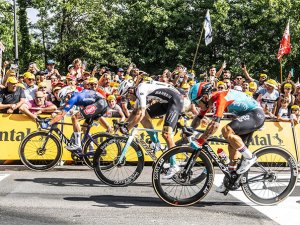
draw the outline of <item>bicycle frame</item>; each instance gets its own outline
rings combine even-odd
[[[48,134],[47,135],[45,141],[42,146],[42,149],[44,149],[47,142],[50,136],[54,131],[61,140],[64,143],[68,146],[70,146],[72,144],[71,139],[69,139],[64,135],[63,131],[62,131],[56,126],[51,126],[51,127]],[[90,134],[89,132],[92,126],[92,124],[86,126],[87,128],[85,133],[84,134],[82,141],[81,140],[82,146],[86,141],[86,140],[90,139],[95,144],[97,144]],[[57,125],[59,124],[68,125],[72,125],[74,124],[59,122],[55,124]]]
[[[122,153],[119,159],[118,163],[121,163],[125,156],[128,150],[128,149],[134,139],[136,141],[138,145],[141,145],[154,162],[158,159],[157,158],[149,146],[144,140],[140,138],[136,138],[137,133],[140,131],[146,131],[159,132],[161,133],[163,131],[159,130],[152,129],[146,128],[133,128],[128,137],[128,139],[123,149],[122,148]]]

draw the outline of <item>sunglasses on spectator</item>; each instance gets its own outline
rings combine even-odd
[[[237,80],[241,80],[243,78],[236,78]]]
[[[93,86],[97,86],[97,84],[95,83],[90,83],[87,85]]]
[[[48,87],[45,86],[41,86],[43,87],[39,87],[45,89]]]
[[[225,88],[223,87],[218,87],[218,90],[223,90]]]
[[[32,78],[28,78],[29,81],[34,81],[36,80]]]
[[[290,88],[283,88],[287,90],[293,90]]]

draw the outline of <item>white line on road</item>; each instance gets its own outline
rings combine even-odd
[[[241,189],[238,190],[229,192],[229,194],[250,206],[269,217],[269,218],[278,223],[284,225],[291,225],[300,224],[299,220],[300,204],[300,197],[289,197],[282,202],[277,205],[273,206],[260,206],[251,202],[244,194]],[[218,186],[222,183],[224,175],[220,174],[216,174],[215,177],[214,183],[217,187]],[[299,182],[298,180],[297,186],[300,186]]]
[[[11,174],[0,174],[0,181],[1,181],[10,175]]]

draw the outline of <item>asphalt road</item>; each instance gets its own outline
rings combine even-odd
[[[7,225],[20,224],[24,225],[63,224],[144,224],[170,224],[174,225],[211,224],[252,224],[300,224],[300,186],[296,187],[291,197],[277,206],[267,207],[257,206],[244,200],[241,192],[236,192],[227,196],[216,193],[213,189],[202,202],[190,207],[172,207],[162,202],[155,193],[151,185],[151,167],[146,167],[142,175],[135,183],[128,187],[116,188],[105,186],[97,178],[93,171],[84,166],[62,166],[47,172],[37,172],[26,170],[22,167],[0,167],[0,225]],[[220,182],[221,176],[217,175],[216,182]]]

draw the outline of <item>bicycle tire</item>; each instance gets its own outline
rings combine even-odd
[[[242,190],[249,200],[257,204],[262,205],[273,205],[277,204],[282,201],[290,195],[294,189],[297,182],[298,170],[296,161],[292,155],[284,149],[277,147],[266,147],[256,151],[254,154],[257,156],[257,163],[252,166],[243,176],[241,183]],[[264,181],[260,183],[259,177],[263,177]],[[259,165],[269,172],[267,173],[262,170]],[[263,193],[267,194],[268,198],[262,196]],[[286,187],[282,186],[287,183]],[[257,174],[262,172],[262,174],[260,175]],[[271,187],[267,187],[268,184]]]
[[[190,156],[195,150],[188,146],[175,146],[162,154],[158,159],[155,164],[152,175],[152,183],[155,191],[159,198],[165,202],[171,205],[176,206],[187,206],[192,205],[198,202],[205,197],[210,190],[213,185],[214,175],[214,171],[212,163],[210,158],[202,150],[198,157],[196,162],[191,171],[190,178],[190,183],[179,182],[173,175],[172,179],[164,179],[163,176],[165,172],[164,164],[173,156],[179,155],[176,159],[178,165],[181,158],[186,155]],[[192,193],[187,189],[189,188],[194,191],[194,195],[183,198],[182,196]],[[180,177],[182,169],[174,175]],[[180,196],[175,196],[176,193],[180,193]],[[195,192],[195,188],[200,189]],[[174,192],[173,196],[171,192]],[[180,191],[180,186],[182,187]],[[199,173],[195,172],[199,171]]]
[[[62,150],[61,145],[58,139],[52,134],[50,134],[49,138],[46,144],[46,150],[41,150],[41,146],[44,144],[43,140],[45,139],[49,132],[43,131],[37,131],[30,134],[24,138],[20,145],[19,150],[19,156],[23,164],[28,168],[32,170],[41,171],[49,170],[55,166],[60,161],[62,154]],[[53,145],[53,150],[49,148]],[[32,150],[28,149],[32,146]],[[40,144],[37,142],[41,142]]]
[[[98,148],[94,156],[93,164],[95,173],[100,180],[104,183],[110,186],[118,187],[123,186],[127,186],[135,181],[140,175],[143,169],[144,165],[144,157],[143,153],[141,149],[137,143],[133,141],[129,147],[124,159],[121,163],[118,162],[121,155],[122,150],[126,143],[128,139],[127,137],[113,137],[103,142]],[[105,151],[105,154],[102,153]]]
[[[105,140],[109,138],[113,137],[113,136],[107,133],[99,132],[101,133],[96,133],[92,135],[92,139],[89,139],[84,143],[83,148],[83,159],[85,163],[89,168],[93,169],[93,160],[94,154],[98,146]],[[92,140],[93,139],[98,145],[95,144]],[[95,145],[97,146],[92,146]],[[92,143],[94,144],[91,144]]]

